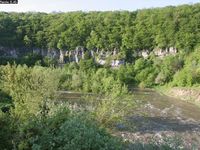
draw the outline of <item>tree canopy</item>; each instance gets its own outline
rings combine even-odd
[[[200,41],[200,32],[199,28],[200,22],[200,4],[195,4],[193,5],[182,5],[177,7],[169,6],[164,8],[144,9],[131,12],[127,11],[88,12],[84,12],[54,13],[47,14],[45,13],[12,13],[0,12],[0,45],[4,47],[29,47],[51,49],[66,49],[70,50],[80,45],[89,48],[98,48],[108,50],[113,50],[113,48],[117,48],[123,51],[134,52],[132,51],[146,49],[151,50],[157,47],[160,48],[174,47],[187,51],[196,47]]]

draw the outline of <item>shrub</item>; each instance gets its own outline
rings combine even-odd
[[[81,70],[85,70],[86,72],[86,70],[95,69],[96,68],[96,64],[94,59],[92,57],[91,59],[87,59],[89,60],[82,59],[79,64]]]
[[[26,64],[28,66],[34,66],[36,64],[42,64],[43,59],[41,55],[34,53],[29,53],[29,54],[20,59],[20,64]]]
[[[152,87],[150,86],[154,85],[155,80],[156,76],[157,73],[156,73],[154,68],[153,67],[150,67],[146,68],[142,70],[139,72],[138,73],[135,77],[135,78],[138,82],[142,84],[142,86],[147,87]]]
[[[120,66],[120,68],[115,70],[114,71],[115,75],[116,73],[116,78],[120,80],[121,82],[126,84],[129,85],[134,85],[136,81],[135,80],[135,74],[136,74],[134,70],[134,65],[128,64],[124,66]]]
[[[15,66],[8,65],[3,68],[3,73],[2,77],[3,81],[3,88],[5,92],[9,93],[13,100],[15,109],[13,109],[14,114],[18,116],[20,118],[26,117],[30,117],[30,115],[36,115],[43,112],[41,112],[48,101],[54,99],[55,93],[57,91],[59,80],[58,70],[55,70],[51,68],[45,68],[38,66],[32,67],[34,68],[29,68],[26,66]]]
[[[93,98],[92,101],[92,106],[93,104],[92,114],[95,119],[104,127],[110,127],[108,128],[115,126],[117,123],[122,122],[123,122],[126,117],[132,112],[130,111],[135,109],[136,104],[131,95],[118,95],[110,94],[103,97],[102,97],[98,99]]]
[[[182,70],[179,71],[174,75],[174,79],[172,83],[173,86],[191,86],[196,85],[196,86],[200,84],[200,68],[199,70],[200,62],[200,57],[199,53],[200,49],[196,49],[196,50],[187,57],[186,56],[185,64]]]
[[[49,66],[47,67],[52,66],[56,66],[58,63],[56,59],[55,59],[47,56],[43,58],[43,65],[45,66]]]
[[[0,88],[0,111],[5,112],[9,112],[11,107],[13,106],[12,102],[12,98],[6,93],[2,91],[1,90]]]
[[[121,149],[122,143],[118,138],[113,137],[103,129],[98,127],[98,125],[92,120],[88,119],[87,114],[78,114],[74,112],[70,114],[70,111],[66,110],[62,110],[49,117],[42,121],[40,120],[33,120],[28,123],[22,127],[21,132],[21,137],[25,137],[22,135],[25,134],[26,138],[20,140],[18,146],[25,149],[68,149],[95,149],[93,150],[100,149]]]
[[[9,117],[9,115],[4,113],[0,111],[0,148],[3,149],[12,149],[12,141],[14,130],[15,129],[11,128],[11,124],[13,123]]]

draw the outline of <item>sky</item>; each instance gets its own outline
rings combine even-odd
[[[45,12],[49,13],[52,12],[57,12],[80,11],[78,10],[85,11],[105,11],[122,10],[126,10],[133,11],[138,9],[147,8],[158,7],[162,7],[172,5],[174,6],[184,4],[192,4],[200,2],[200,0],[18,0],[18,4],[0,4],[0,11],[4,11],[8,12],[12,11],[19,12],[28,12],[26,11]]]

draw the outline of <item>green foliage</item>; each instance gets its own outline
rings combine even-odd
[[[195,4],[191,5],[186,5],[174,7],[170,7],[150,9],[146,9],[133,12],[124,11],[106,12],[74,12],[54,14],[36,13],[9,13],[1,12],[0,15],[1,28],[0,33],[0,45],[4,47],[26,47],[30,48],[35,47],[39,48],[62,49],[66,49],[70,50],[79,45],[86,47],[90,49],[96,48],[101,49],[113,50],[113,48],[118,48],[125,54],[128,61],[133,61],[133,53],[137,50],[148,49],[150,51],[157,47],[162,48],[171,47],[175,47],[186,52],[190,51],[196,47],[200,41],[199,24],[200,8],[200,4]]]
[[[139,86],[143,88],[144,87],[150,87],[154,85],[156,83],[154,82],[157,74],[157,71],[151,60],[146,60],[141,58],[137,60],[136,61],[134,66],[134,70],[136,75],[135,74],[135,79],[139,85]]]
[[[94,98],[94,97],[89,98],[90,102],[91,105],[92,103],[92,114],[97,121],[104,127],[111,127],[116,126],[117,123],[122,122],[126,119],[124,118],[128,116],[132,113],[131,109],[132,110],[137,106],[135,101],[133,100],[133,96],[128,94],[127,93],[126,89],[119,89],[118,90],[116,86],[115,91],[114,89],[112,93],[106,95],[106,96]],[[116,92],[120,91],[121,90],[121,93],[119,94],[114,93],[116,90]],[[87,100],[88,102],[88,98],[87,96]]]
[[[27,47],[30,47],[31,46],[31,42],[30,38],[26,35],[24,37],[24,42]]]
[[[0,144],[1,148],[6,149],[13,149],[13,148],[26,150],[31,149],[96,149],[121,149],[123,144],[121,140],[115,137],[112,137],[104,128],[100,128],[96,122],[95,124],[95,120],[91,119],[90,118],[87,113],[81,114],[83,113],[78,113],[70,111],[67,107],[63,107],[53,106],[53,108],[58,107],[45,118],[35,117],[28,118],[13,128],[12,127],[12,123],[14,118],[12,118],[8,115],[4,114],[0,112],[0,128],[1,126],[0,135],[0,140],[1,138]]]
[[[8,114],[6,114],[1,111],[0,112],[0,145],[1,149],[12,149],[12,134],[14,133],[14,129],[12,127],[11,129],[11,124],[13,123],[9,117]]]
[[[116,74],[116,78],[118,78],[121,82],[126,84],[127,85],[135,85],[135,76],[134,65],[132,64],[127,64],[124,66],[120,66],[120,68],[113,71],[114,74]]]
[[[3,84],[3,90],[9,94],[12,98],[14,102],[14,105],[15,109],[13,109],[15,115],[16,115],[20,118],[28,117],[32,115],[36,115],[42,111],[43,105],[47,105],[46,104],[49,100],[53,99],[58,86],[59,81],[59,77],[57,76],[57,72],[51,68],[43,68],[39,66],[36,66],[32,68],[28,68],[27,66],[12,66],[8,64],[7,66],[3,67],[3,72],[2,76]]]
[[[174,79],[172,83],[173,86],[191,86],[196,85],[194,86],[199,86],[200,82],[200,52],[199,54],[200,50],[198,47],[196,50],[187,57],[186,56],[185,64],[182,70],[179,71],[175,73]]]
[[[31,53],[27,55],[20,59],[20,63],[18,64],[26,64],[27,66],[42,65],[43,64],[43,60],[42,56],[34,53]]]
[[[13,106],[12,102],[12,98],[6,93],[0,90],[0,111],[5,112],[9,112],[11,107]],[[1,86],[0,88],[1,90]]]
[[[97,66],[94,59],[93,58],[89,59],[85,59],[87,60],[83,59],[79,62],[80,69],[84,70],[87,71],[85,70],[95,69]]]
[[[69,110],[61,110],[43,120],[36,119],[32,119],[25,124],[22,125],[20,129],[20,137],[22,137],[17,145],[19,149],[121,149],[123,143],[118,139],[111,136],[103,129],[99,127],[94,121],[88,119],[86,114],[76,114],[74,111],[73,115]]]
[[[111,72],[108,72],[110,71],[104,68],[101,68],[99,69],[92,75],[91,74],[91,79],[89,80],[90,90],[95,93],[101,93],[103,94],[108,93],[112,91],[113,91],[114,88],[117,87],[121,88],[122,86],[120,82],[120,81],[115,79],[114,76],[112,76]],[[117,90],[116,92],[118,92]]]
[[[168,56],[162,59],[163,60],[157,59],[154,60],[154,64],[157,69],[159,73],[156,78],[155,81],[158,84],[163,85],[172,81],[173,79],[174,74],[178,71],[183,67],[183,58],[180,57],[182,56],[178,56],[179,55],[175,56]]]
[[[51,66],[56,66],[58,62],[57,61],[56,59],[48,57],[49,56],[47,56],[43,58],[43,65],[46,66],[50,67]]]
[[[18,65],[20,63],[21,59],[18,59],[10,57],[1,57],[0,55],[0,65],[7,65],[8,62],[11,64],[17,63]]]

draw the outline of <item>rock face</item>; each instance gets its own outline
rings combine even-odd
[[[106,63],[106,61],[102,59],[98,59],[100,60],[97,60],[97,64],[98,63],[101,65],[105,65]]]
[[[95,59],[97,63],[101,65],[106,65],[104,64],[109,63],[107,64],[114,68],[117,67],[118,67],[125,64],[125,60],[123,59],[118,58],[119,54],[120,54],[118,49],[115,48],[113,51],[106,51],[102,49],[99,53],[99,50],[96,51],[95,56],[97,56],[97,58]]]
[[[173,47],[168,47],[170,48],[160,49],[162,48],[157,48],[153,49],[153,51],[149,49],[140,49],[134,50],[133,56],[136,57],[144,57],[142,58],[146,59],[152,54],[154,54],[156,57],[163,58],[166,56],[172,55],[175,56],[178,52],[177,48]]]
[[[20,51],[14,48],[8,48],[0,47],[0,56],[3,57],[7,57],[18,58],[19,54],[20,56]]]
[[[64,51],[60,50],[59,63],[64,63],[64,59],[65,53]]]
[[[147,58],[148,58],[150,52],[148,51],[150,50],[142,50],[141,55],[142,57],[146,59]]]
[[[154,49],[153,51],[156,56],[159,57],[163,58],[164,57],[170,55],[175,55],[178,51],[176,48],[172,47],[164,49]]]
[[[105,65],[106,63],[112,67],[117,67],[121,65],[125,64],[125,63],[124,59],[120,59],[118,58],[119,52],[119,50],[115,48],[113,51],[106,51],[103,49],[98,49],[88,50],[85,48],[81,46],[78,46],[74,49],[76,50],[64,50],[48,49],[48,50],[36,48],[30,49],[16,49],[6,48],[0,47],[0,56],[5,57],[9,57],[16,58],[21,57],[30,53],[33,53],[41,55],[44,57],[48,57],[52,59],[57,59],[60,64],[66,64],[64,63],[74,62],[79,63],[81,59],[86,59],[85,57],[95,58],[94,59],[96,62],[97,63],[101,65]],[[87,56],[86,55],[87,52]]]
[[[14,58],[17,58],[17,56],[18,58],[17,53],[15,49],[14,49],[10,51],[10,55]]]
[[[50,48],[47,52],[46,56],[52,58],[58,59],[59,55],[58,51],[53,49],[51,51]]]
[[[58,59],[59,58],[59,54],[58,50],[52,49],[47,49],[49,50],[44,49],[34,48],[30,49],[22,47],[23,48],[10,48],[0,47],[0,57],[4,57],[19,58],[27,55],[28,54],[32,53],[40,55],[42,55],[44,58],[45,56]]]
[[[36,48],[29,49],[25,48],[21,48],[17,49],[13,48],[8,48],[0,47],[0,56],[5,57],[9,57],[16,58],[20,57],[29,53],[33,53],[41,55],[44,57],[48,56],[47,57],[58,60],[59,63],[62,64],[73,62],[79,63],[81,59],[85,59],[86,56],[87,58],[89,53],[89,57],[93,57],[97,64],[104,65],[106,64],[111,66],[112,67],[117,67],[121,65],[125,64],[125,60],[122,58],[118,57],[120,53],[118,49],[116,47],[112,50],[98,49],[98,48],[90,50],[88,50],[82,46],[78,46],[73,50],[66,50],[48,49],[48,50]],[[174,47],[168,47],[170,48],[162,49],[156,48],[151,52],[151,51],[147,49],[133,51],[136,53],[132,54],[136,57],[142,57],[146,59],[150,56],[150,52],[153,53],[158,57],[162,58],[169,55],[175,55],[179,51]],[[87,52],[87,57],[86,55]]]
[[[125,62],[124,60],[112,60],[111,65],[113,67],[117,67],[126,63]]]

